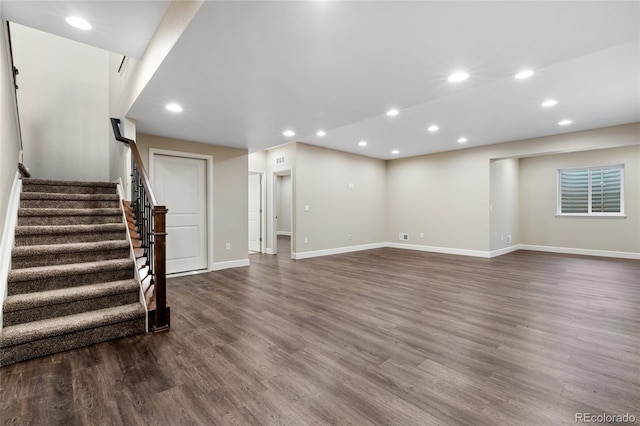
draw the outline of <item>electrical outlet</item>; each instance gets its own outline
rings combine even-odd
[[[308,242],[308,237],[304,237],[304,243],[307,244]]]
[[[507,243],[511,243],[512,241],[512,237],[511,235],[507,235],[506,240]]]
[[[424,239],[424,233],[420,233],[420,238],[423,239]]]
[[[354,189],[355,187],[354,183],[348,183],[348,188],[350,189]]]
[[[350,232],[346,235],[348,236],[348,240],[351,240],[352,238],[352,233]]]
[[[230,250],[231,250],[231,243],[226,243],[225,248],[227,251]]]

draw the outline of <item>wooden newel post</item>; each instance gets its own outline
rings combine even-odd
[[[153,334],[168,331],[170,327],[166,296],[166,214],[168,210],[165,206],[154,206],[153,211],[154,253],[154,278],[155,280],[154,287],[156,308],[155,323],[152,329]]]

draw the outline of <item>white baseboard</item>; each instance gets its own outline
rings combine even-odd
[[[381,248],[385,247],[385,243],[374,243],[370,244],[366,244],[354,246],[350,246],[328,249],[312,251],[305,252],[291,253],[291,257],[296,260],[316,257],[353,252],[374,249]]]
[[[512,246],[507,247],[500,249],[494,250],[489,253],[489,257],[493,258],[494,257],[500,256],[506,254],[516,251],[520,249],[520,245],[514,245]]]
[[[248,259],[243,259],[230,261],[220,262],[214,262],[211,268],[211,271],[217,271],[230,268],[242,267],[249,266],[249,259],[247,258]]]
[[[388,242],[384,245],[390,248],[394,248],[412,250],[447,254],[451,254],[486,258],[490,258],[490,252],[486,251],[442,247],[418,245],[392,242]]]
[[[548,246],[520,244],[517,249],[523,250],[527,250],[549,252],[555,253],[570,254],[593,256],[632,259],[636,259],[640,260],[640,253],[601,250],[587,249],[573,248]]]
[[[7,280],[9,271],[11,267],[11,254],[15,239],[15,228],[17,224],[18,210],[20,202],[20,196],[22,188],[22,182],[20,178],[20,173],[16,172],[12,185],[7,207],[4,226],[0,242],[0,308],[7,296]],[[2,309],[0,309],[0,331],[2,328]]]
[[[277,231],[277,235],[280,236],[280,235],[285,236],[291,236],[291,232],[287,231]]]

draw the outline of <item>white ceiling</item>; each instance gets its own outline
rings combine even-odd
[[[139,132],[249,149],[254,152],[294,140],[384,159],[390,159],[640,121],[640,2],[579,1],[563,2],[491,2],[243,1],[206,1],[127,115],[138,120]],[[101,18],[94,25],[100,34],[80,41],[140,58],[167,6],[167,1],[2,1],[3,18],[78,40],[78,35],[61,20],[73,6]],[[469,80],[451,85],[446,78],[456,70],[467,70]],[[512,75],[525,67],[537,71],[529,80],[515,80]],[[168,102],[179,102],[185,110],[177,115],[163,109]],[[560,102],[550,109],[540,108],[540,103],[551,96]],[[431,135],[425,128],[434,123],[440,125],[440,132]],[[567,118],[574,121],[569,127],[559,127],[557,121]],[[395,118],[384,114],[391,107],[401,110]],[[286,129],[296,130],[296,137],[288,138],[281,133]],[[455,141],[462,135],[470,140],[462,146]],[[319,128],[328,132],[322,139],[314,135]],[[358,146],[360,139],[369,142],[365,149]],[[397,157],[391,154],[392,148],[401,151]]]
[[[206,2],[130,111],[141,132],[259,150],[295,140],[384,159],[395,158],[640,121],[640,2],[281,2]],[[466,70],[471,76],[467,81],[453,85],[446,80],[454,70]],[[529,80],[515,80],[512,75],[528,66],[537,72]],[[164,110],[166,102],[179,102],[186,110],[177,116]],[[543,109],[539,104],[550,96],[560,101],[555,108]],[[384,114],[391,106],[400,109],[400,115],[391,118]],[[430,135],[425,129],[436,122],[442,130]],[[297,132],[294,138],[283,137],[282,132],[289,127]],[[570,118],[574,124],[560,128],[558,120]],[[455,141],[463,135],[470,141],[462,146]],[[328,132],[322,139],[314,135],[319,128]],[[369,142],[365,149],[358,146],[360,139]],[[401,150],[398,156],[391,155],[391,149]]]
[[[170,2],[169,0],[138,1],[119,0],[103,1],[98,0],[84,1],[52,0],[43,1],[29,0],[1,0],[0,5],[0,15],[3,19],[107,50],[140,59],[144,53]],[[68,16],[79,16],[90,22],[94,28],[90,31],[79,30],[68,25],[65,20]]]

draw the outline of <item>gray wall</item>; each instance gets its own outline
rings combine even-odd
[[[8,203],[12,185],[17,171],[17,167],[19,152],[19,142],[14,104],[15,100],[11,77],[11,68],[8,56],[7,42],[5,32],[6,25],[5,21],[0,21],[2,28],[0,32],[0,136],[0,237],[2,234],[6,218]]]
[[[523,244],[558,247],[628,252],[640,253],[640,146],[636,146],[525,158],[520,161],[520,231]],[[562,168],[621,164],[625,163],[625,206],[626,218],[598,217],[556,217],[557,193],[557,169]]]
[[[410,234],[409,244],[460,250],[470,250],[481,254],[492,250],[490,205],[491,183],[491,160],[510,158],[517,158],[564,153],[570,158],[580,151],[636,145],[640,144],[640,123],[625,125],[493,145],[390,161],[387,166],[387,211],[388,217],[386,239],[391,242],[398,242],[398,232],[406,232]],[[594,239],[592,246],[603,250],[611,245]],[[419,238],[421,231],[425,236],[424,240]],[[627,237],[637,239],[637,233]],[[637,193],[626,196],[637,197]],[[520,232],[525,227],[521,223]],[[522,236],[520,242],[525,242]]]
[[[505,159],[490,161],[490,250],[492,251],[512,246],[519,244],[519,159]],[[507,240],[510,235],[511,241]]]
[[[214,225],[213,236],[214,240],[213,255],[214,262],[221,262],[248,259],[248,162],[246,150],[218,146],[143,134],[138,134],[136,141],[147,170],[149,162],[149,148],[169,150],[209,155],[213,156],[213,219]],[[225,242],[230,242],[232,249],[225,251]]]
[[[295,231],[296,253],[384,242],[386,218],[385,209],[386,189],[385,178],[386,174],[385,161],[370,158],[304,144],[297,142],[294,185],[294,209],[296,217]],[[305,205],[309,205],[309,211],[304,210]],[[304,237],[308,238],[308,243],[304,243]],[[347,237],[351,232],[352,238]],[[353,183],[353,188],[348,187]]]

